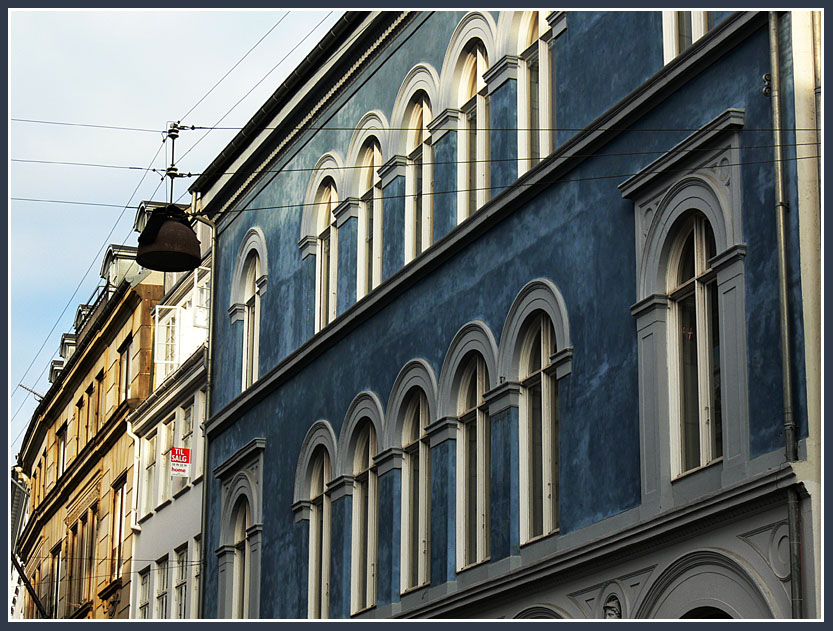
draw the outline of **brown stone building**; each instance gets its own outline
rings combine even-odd
[[[127,417],[149,394],[151,386],[152,310],[163,294],[162,274],[137,267],[134,247],[110,245],[101,268],[102,281],[89,304],[79,306],[73,332],[62,335],[60,359],[53,361],[50,377],[52,385],[33,414],[18,456],[19,465],[30,480],[30,504],[28,520],[19,537],[17,552],[28,576],[50,618],[128,618],[129,608],[131,553],[130,507],[133,488],[133,442]],[[23,615],[27,618],[41,617],[33,599],[27,594]]]

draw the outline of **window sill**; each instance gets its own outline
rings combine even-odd
[[[167,498],[157,505],[154,512],[158,512],[172,502],[172,498]]]
[[[153,511],[148,511],[138,519],[136,523],[140,525],[146,521],[153,515]]]
[[[723,456],[715,459],[706,464],[687,471],[677,475],[677,476],[671,479],[671,485],[680,480],[696,474],[699,472],[709,468],[723,461]]]
[[[466,565],[462,567],[458,567],[456,571],[458,575],[459,574],[480,566],[484,565],[490,562],[491,557],[489,555],[483,559],[479,561]]]
[[[520,546],[522,548],[526,546],[531,545],[549,537],[560,534],[560,529],[557,528],[549,533],[540,535],[521,543]]]
[[[430,581],[419,585],[411,587],[401,591],[399,595],[404,596],[411,594],[429,586],[430,585]]]
[[[185,485],[174,493],[173,496],[174,499],[177,499],[191,488],[191,484],[190,483]]]
[[[88,599],[78,606],[68,617],[72,619],[80,619],[85,618],[92,608],[92,601]]]
[[[351,613],[351,617],[359,616],[363,614],[376,608],[376,603],[373,604],[368,606],[364,608]]]

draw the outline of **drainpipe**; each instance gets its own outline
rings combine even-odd
[[[779,306],[784,409],[784,426],[786,457],[787,462],[798,461],[796,429],[792,405],[792,376],[790,360],[791,356],[788,311],[785,222],[787,203],[785,198],[784,171],[782,164],[782,150],[780,88],[779,18],[777,12],[769,12],[769,31],[771,79],[772,118],[774,153],[776,217],[779,283]],[[792,619],[802,618],[801,548],[798,499],[798,492],[795,486],[787,488],[787,500],[790,553],[790,574]]]
[[[203,468],[201,522],[201,549],[200,562],[202,566],[200,575],[204,575],[205,559],[208,548],[205,537],[206,527],[206,507],[208,492],[208,461],[207,438],[205,434],[205,426],[210,417],[210,407],[212,382],[213,319],[215,298],[216,240],[216,226],[215,222],[197,213],[199,201],[196,192],[193,192],[191,205],[193,218],[209,226],[211,230],[211,256],[209,302],[209,314],[206,357],[206,379],[204,409],[204,420],[202,424],[204,439],[202,448]],[[199,617],[203,617],[205,588],[201,588],[199,592],[198,613]]]
[[[140,444],[139,438],[133,431],[132,422],[128,420],[126,423],[126,434],[130,437],[133,442],[133,488],[131,504],[131,521],[130,525],[131,531],[135,534],[141,532],[141,526],[138,525],[138,509],[139,501],[138,494],[138,483],[140,464],[139,450]],[[133,549],[133,554],[131,554],[131,574],[137,572],[137,564],[135,551],[136,542],[135,538],[131,537],[131,542]],[[131,581],[131,593],[133,590],[134,581]],[[130,603],[134,602],[132,593],[130,597]]]

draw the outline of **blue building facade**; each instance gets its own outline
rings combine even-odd
[[[210,393],[206,436],[203,618],[408,617],[788,617],[816,615],[817,533],[813,529],[814,386],[805,349],[816,322],[807,320],[803,216],[814,212],[801,192],[809,177],[798,167],[801,148],[792,14],[675,12],[405,12],[348,13],[192,187],[198,210],[216,222]],[[788,204],[783,234],[791,400],[784,404],[777,215]],[[783,141],[773,141],[772,80],[782,105]],[[785,407],[795,421],[796,456],[785,448]],[[805,543],[797,556],[783,551],[796,531]],[[780,48],[778,72],[771,69],[772,34]]]

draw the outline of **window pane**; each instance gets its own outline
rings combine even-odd
[[[366,204],[366,233],[365,256],[365,266],[366,284],[365,289],[367,293],[372,289],[373,267],[373,219],[374,207],[373,198],[372,194],[367,197]]]
[[[541,384],[538,382],[528,388],[528,397],[530,428],[530,457],[530,535],[534,537],[543,534],[543,465],[542,442],[542,413]]]
[[[694,293],[679,301],[679,312],[681,324],[680,345],[681,433],[682,455],[682,471],[687,471],[700,465],[700,442],[698,388],[698,378],[695,299]]]
[[[410,503],[409,507],[410,519],[410,560],[408,586],[417,586],[418,580],[419,552],[420,554],[419,535],[420,510],[419,501],[419,477],[420,473],[419,460],[419,454],[416,450],[410,454],[409,459],[410,469],[409,473],[410,483]]]
[[[467,184],[468,192],[468,215],[470,215],[477,209],[477,182],[476,178],[477,168],[477,127],[478,123],[477,119],[476,104],[467,115],[468,123],[468,165],[467,169],[468,175],[468,180]]]
[[[414,164],[415,180],[414,184],[415,188],[414,192],[415,196],[414,211],[414,222],[415,254],[422,253],[422,210],[423,164],[422,149],[420,144],[419,151],[414,160]]]
[[[711,343],[710,356],[711,369],[710,390],[710,409],[712,452],[712,458],[722,457],[722,422],[720,376],[719,329],[718,306],[718,296],[716,282],[707,286],[709,309],[709,319]]]
[[[678,52],[681,52],[692,44],[692,11],[679,11],[677,14],[678,38]]]
[[[466,510],[465,514],[466,526],[466,540],[465,561],[466,565],[477,561],[477,550],[476,546],[477,536],[477,439],[476,422],[472,421],[465,425],[466,463],[467,467],[466,474]]]
[[[529,125],[530,155],[533,163],[537,161],[540,155],[539,144],[539,126],[538,122],[539,116],[539,69],[538,58],[528,61],[529,83]]]
[[[694,234],[692,231],[686,239],[681,256],[679,269],[678,284],[681,285],[695,276],[694,238]]]
[[[550,394],[548,402],[548,411],[550,426],[551,459],[550,463],[552,484],[550,508],[553,528],[558,528],[558,501],[559,459],[559,445],[558,434],[559,430],[558,415],[558,388],[557,381],[553,378],[547,377],[549,381]]]
[[[367,606],[367,563],[368,541],[368,482],[366,476],[359,484],[356,500],[358,504],[358,535],[360,538],[358,558],[357,559],[358,566],[356,570],[357,574],[358,608],[361,609]]]

